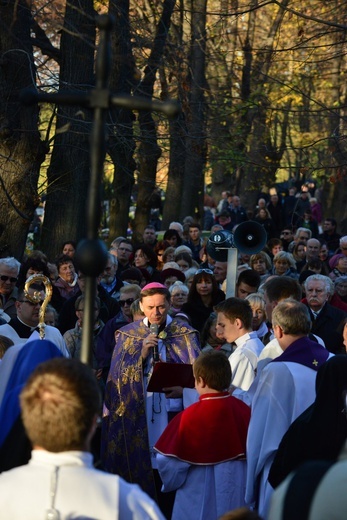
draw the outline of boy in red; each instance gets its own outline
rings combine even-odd
[[[227,390],[231,382],[231,370],[229,361],[222,352],[209,351],[199,355],[193,365],[196,389],[199,394],[199,402],[195,403],[179,414],[170,422],[156,444],[158,467],[163,483],[162,491],[167,492],[177,490],[173,511],[172,520],[215,520],[228,511],[245,505],[244,498],[245,491],[246,463],[245,456],[247,431],[250,418],[250,408],[242,402],[230,395]]]

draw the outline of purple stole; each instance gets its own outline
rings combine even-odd
[[[326,362],[329,357],[330,353],[328,350],[318,343],[310,339],[306,336],[295,341],[279,356],[270,362],[294,362],[303,365],[316,371],[318,371],[319,367]]]

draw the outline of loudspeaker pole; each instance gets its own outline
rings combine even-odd
[[[228,258],[227,275],[226,298],[234,297],[236,289],[237,270],[238,262],[238,250],[235,248],[228,248]]]

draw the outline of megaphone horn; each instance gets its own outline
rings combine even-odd
[[[256,253],[263,249],[267,241],[267,235],[264,227],[260,224],[254,221],[247,221],[242,223],[237,226],[234,232],[234,246],[242,253],[251,255]]]
[[[206,251],[210,257],[217,261],[226,262],[228,258],[228,250],[233,244],[233,236],[231,232],[226,230],[221,230],[214,233],[210,236],[206,245]]]

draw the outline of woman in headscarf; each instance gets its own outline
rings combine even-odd
[[[13,367],[7,383],[6,388],[0,407],[0,472],[28,463],[31,453],[31,445],[25,433],[20,414],[19,395],[32,371],[41,363],[47,360],[63,356],[60,350],[51,341],[45,340],[36,340],[28,342],[20,348],[18,355],[14,359]],[[10,353],[11,349],[16,347],[10,347],[7,353]],[[6,358],[7,352],[3,358]]]

